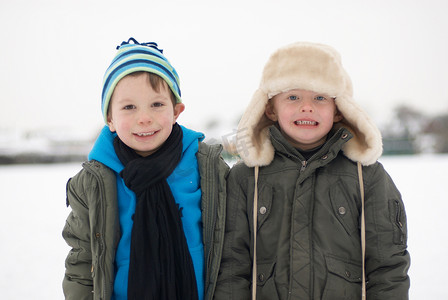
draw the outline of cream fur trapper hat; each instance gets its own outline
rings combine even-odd
[[[303,42],[299,42],[281,48],[272,54],[264,68],[260,84],[239,123],[236,138],[237,151],[247,166],[251,167],[269,165],[274,158],[274,149],[270,140],[268,125],[270,121],[265,115],[265,109],[269,99],[278,94],[293,89],[302,89],[326,94],[335,98],[335,102],[339,111],[343,116],[343,120],[334,125],[347,128],[353,134],[353,138],[345,144],[342,150],[349,159],[367,165],[375,163],[382,153],[382,140],[380,132],[368,115],[353,101],[353,90],[350,78],[342,66],[340,56],[332,47],[322,44]]]

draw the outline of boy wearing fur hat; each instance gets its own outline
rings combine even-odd
[[[215,298],[219,299],[359,299],[367,293],[367,299],[408,299],[410,256],[406,249],[407,237],[406,217],[400,193],[378,160],[382,152],[381,134],[363,110],[353,101],[351,81],[341,64],[339,54],[329,46],[312,43],[296,43],[277,50],[269,59],[264,69],[260,85],[239,124],[236,139],[236,145],[243,162],[233,167],[228,178],[227,218],[223,255]]]
[[[224,232],[225,200],[225,178],[229,169],[220,156],[222,146],[210,146],[203,143],[203,134],[178,125],[176,121],[184,109],[181,99],[178,74],[155,43],[140,44],[132,38],[122,43],[104,77],[102,100],[102,110],[106,124],[89,155],[89,161],[83,164],[83,169],[67,183],[67,203],[72,209],[63,231],[63,237],[72,248],[67,257],[63,288],[66,299],[212,299],[220,262]]]

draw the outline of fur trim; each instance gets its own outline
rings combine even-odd
[[[343,126],[350,130],[354,137],[344,145],[343,151],[346,156],[355,162],[359,161],[364,165],[369,165],[375,163],[382,153],[382,145],[381,134],[369,117],[352,99],[353,90],[350,78],[342,66],[340,55],[328,45],[300,42],[279,49],[271,55],[263,71],[261,82],[239,123],[236,139],[236,150],[248,167],[269,165],[274,158],[274,149],[270,141],[268,126],[273,123],[265,115],[265,108],[269,99],[278,94],[293,89],[304,89],[323,93],[336,97],[336,106],[345,118],[334,126]]]
[[[259,125],[269,121],[265,115],[265,108],[269,99],[266,93],[259,89],[255,92],[249,105],[242,117],[238,126],[236,137],[236,150],[247,166],[252,167],[257,166],[262,166],[270,164],[274,156],[274,149],[270,141],[268,126],[259,129]]]
[[[365,166],[374,164],[381,155],[383,150],[382,145],[382,137],[380,131],[367,114],[350,98],[339,97],[341,98],[336,98],[336,105],[345,118],[334,126],[342,126],[348,129],[352,133],[354,137],[344,145],[342,149],[344,153],[348,158]]]

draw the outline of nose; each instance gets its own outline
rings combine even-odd
[[[150,113],[146,110],[140,110],[137,115],[137,122],[140,124],[144,124],[153,122],[152,121],[152,117]]]
[[[300,111],[303,112],[312,112],[314,111],[314,107],[313,104],[312,99],[310,99],[306,98],[302,100],[300,104]]]

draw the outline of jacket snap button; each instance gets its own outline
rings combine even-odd
[[[100,233],[96,233],[96,237],[99,238],[100,237]]]
[[[267,210],[266,207],[262,206],[259,211],[260,213],[260,214],[264,215],[265,214]]]
[[[323,157],[322,155],[322,160],[326,160],[328,157],[328,155],[324,155]]]
[[[346,211],[345,207],[339,207],[338,211],[339,213],[339,214],[343,215],[347,212]]]
[[[264,274],[262,273],[261,272],[258,276],[259,281],[262,282],[264,281]]]
[[[348,136],[347,132],[346,134],[345,132],[341,137],[343,138],[341,139],[346,139]]]
[[[351,273],[350,272],[346,270],[345,273],[346,277],[348,277],[348,279],[351,275]]]

